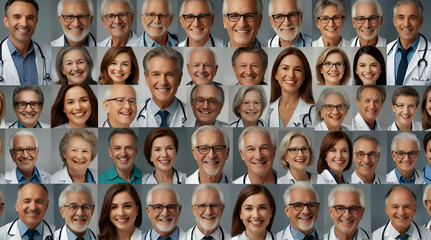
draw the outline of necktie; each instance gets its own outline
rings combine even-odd
[[[160,236],[159,235],[158,240],[171,240],[171,237],[166,237]]]
[[[408,65],[408,63],[407,56],[409,52],[413,50],[412,46],[407,49],[404,49],[406,50],[400,48],[399,50],[400,50],[402,55],[400,63],[398,67],[397,74],[396,85],[403,85],[403,83]]]
[[[77,237],[76,240],[86,240],[82,237]]]
[[[204,240],[212,240],[215,239],[211,236],[205,236],[201,239]]]
[[[308,235],[310,236],[306,236],[302,239],[305,240],[314,240],[314,236],[312,235]]]
[[[408,234],[404,234],[402,235],[398,235],[396,239],[402,240],[406,240],[410,237],[409,236]]]
[[[161,118],[162,122],[161,120],[161,124],[160,127],[168,127],[167,121],[167,117],[169,114],[170,113],[166,110],[159,110],[158,114]]]
[[[34,230],[31,229],[28,229],[27,231],[27,235],[29,240],[34,240],[34,235],[35,237],[36,230],[32,229]]]

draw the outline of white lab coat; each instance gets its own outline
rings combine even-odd
[[[425,49],[426,42],[424,38],[419,36],[420,38],[418,46],[414,54],[409,63],[404,80],[403,85],[431,85],[430,79],[431,77],[431,66],[425,67],[425,63],[422,63],[420,69],[418,69],[418,64],[420,59],[422,59]],[[395,57],[398,40],[395,40],[387,45],[387,85],[395,85],[396,80],[395,75]],[[426,61],[431,63],[431,42],[428,41],[428,47],[425,59]],[[423,74],[420,73],[423,71]]]
[[[426,224],[424,226],[425,228],[430,229],[431,225],[431,220]]]
[[[356,171],[354,171],[351,176],[351,179],[350,184],[364,184],[363,180],[357,175]],[[375,178],[374,179],[373,184],[386,184],[386,182],[382,175],[375,174]]]
[[[211,35],[207,42],[202,46],[205,47],[223,47],[224,45],[223,40],[222,40]],[[186,39],[178,44],[178,47],[189,47],[185,45],[187,44],[186,43],[188,38],[187,36]],[[213,42],[211,40],[212,37]],[[214,44],[212,43],[214,42]]]
[[[73,182],[67,170],[67,166],[64,166],[63,168],[56,172],[51,176],[51,184],[72,184]],[[88,169],[93,177],[94,181],[94,182],[91,183],[96,183],[98,174],[96,169],[88,168]]]
[[[159,127],[156,120],[155,115],[157,113],[153,113],[150,107],[149,106],[151,100],[152,102],[152,99],[147,99],[144,104],[140,106],[139,111],[136,118],[132,123],[133,126],[140,127]],[[169,127],[183,127],[186,125],[187,117],[187,108],[185,103],[178,99],[177,98],[178,104],[171,123]]]
[[[143,240],[152,240],[151,237],[151,232],[155,230],[153,228],[151,229],[146,233],[145,234],[142,239]],[[179,227],[178,226],[179,232],[179,240],[186,240],[186,236],[183,230]],[[139,240],[141,240],[140,238]]]
[[[14,122],[6,125],[10,126],[7,128],[16,128],[14,129],[18,128],[18,121],[16,121]],[[49,123],[39,122],[39,123],[43,129],[50,128],[50,124]]]
[[[356,236],[356,240],[360,240],[371,239],[370,237],[372,237],[366,231],[359,227],[357,229],[358,232]],[[338,240],[335,233],[335,228],[336,227],[332,226],[329,232],[325,234],[323,239],[326,240]]]
[[[126,46],[133,47],[137,45],[137,36],[132,30],[131,32],[132,36],[129,36],[129,38],[126,44]],[[112,38],[110,35],[109,37],[105,39],[97,44],[98,47],[111,47],[112,43]]]
[[[323,42],[322,35],[320,38],[314,41],[313,40],[312,47],[325,47],[325,46]],[[342,38],[338,46],[339,47],[350,47],[351,44],[349,40]]]
[[[289,122],[286,127],[311,127],[314,125],[315,116],[314,105],[306,103],[302,98],[300,98],[297,106]],[[265,125],[269,127],[285,127],[279,125],[279,113],[278,109],[281,96],[277,100],[270,104],[266,116]],[[305,122],[305,126],[304,125]]]
[[[185,182],[187,184],[200,184],[199,177],[199,167],[193,174],[188,177],[187,178]],[[228,183],[230,183],[231,182],[223,173],[222,180],[220,181],[224,181]]]
[[[377,43],[375,47],[386,47],[387,45],[386,43],[386,39],[385,39],[379,35],[378,34],[378,39]],[[360,42],[358,38],[360,37],[356,36],[355,38],[351,39],[351,47],[361,47],[360,44]]]
[[[224,229],[220,226],[218,227],[216,231],[213,232],[212,237],[217,240],[223,240],[221,239],[227,240],[231,239],[231,233],[225,229]],[[186,236],[188,236],[184,239],[189,240],[200,240],[202,239],[204,234],[200,232],[196,225],[195,226],[190,228],[187,232]],[[220,235],[223,233],[223,236]],[[199,234],[199,235],[196,234],[200,233]]]
[[[400,183],[396,175],[395,170],[394,168],[391,172],[386,175],[386,178],[387,184],[400,184]],[[413,169],[415,176],[415,184],[424,184],[426,183],[422,176],[415,170],[417,169]]]
[[[246,234],[244,230],[242,233],[238,235],[231,238],[231,240],[249,240],[249,239]],[[272,233],[267,231],[267,233],[265,239],[266,240],[273,240],[275,239]]]
[[[413,119],[412,124],[412,131],[422,131],[422,127],[421,122],[415,121]],[[396,121],[395,121],[389,126],[388,131],[399,131],[396,125]]]
[[[372,131],[368,125],[362,117],[359,112],[358,112],[352,120],[352,131]],[[384,131],[389,127],[376,119],[375,120],[376,124],[375,129],[376,127],[377,131]]]
[[[21,235],[18,228],[18,224],[16,220],[14,221],[9,223],[0,228],[0,239],[5,240],[22,240]],[[55,236],[53,236],[55,230],[55,226],[49,223],[45,222],[43,228],[43,232],[42,239],[44,240],[48,237],[51,236],[51,238]]]
[[[16,171],[17,167],[15,166],[12,170],[8,171],[6,171],[5,176],[5,180],[7,184],[18,184],[17,176],[16,175]],[[51,175],[46,172],[42,170],[38,169],[39,174],[41,178],[41,183],[44,184],[49,184],[51,181]]]
[[[303,44],[299,46],[296,46],[294,43],[291,47],[311,47],[313,42],[311,37],[305,34],[301,33],[299,33],[298,38],[302,37]],[[268,47],[281,47],[280,44],[280,38],[278,34],[276,34],[276,35],[269,39],[268,42]],[[305,46],[304,45],[305,42]]]
[[[297,182],[297,181],[293,176],[291,173],[290,169],[288,169],[286,175],[282,176],[283,177],[278,178],[277,183],[280,184],[293,184]],[[317,183],[317,175],[313,173],[307,172],[310,176],[310,183],[315,184]]]
[[[245,127],[244,124],[243,120],[240,118],[236,120],[230,123],[229,122],[229,127]],[[263,120],[259,118],[257,124],[257,126],[260,126],[264,127],[264,125]]]
[[[390,222],[373,232],[372,240],[384,240],[386,239],[389,240],[395,240],[399,233],[400,232],[396,231],[391,222]],[[409,237],[409,240],[417,240],[422,239],[422,240],[426,239],[427,240],[431,239],[431,231],[421,226],[416,227],[414,223],[412,222],[411,224],[413,228],[413,235]],[[386,226],[386,228],[383,234],[383,231]],[[420,239],[419,235],[423,236]],[[418,231],[420,231],[420,234],[419,233]]]
[[[64,34],[62,35],[58,38],[52,41],[51,42],[51,47],[64,47],[64,36],[65,36]],[[89,47],[96,47],[97,43],[96,43],[94,38],[90,36],[90,34],[88,35],[89,39]]]
[[[317,176],[317,184],[337,184],[336,180],[335,179],[329,171],[328,169],[325,169],[322,173]],[[345,183],[349,183],[350,181],[351,180],[347,178],[349,177],[343,174],[343,177],[345,181]]]
[[[8,126],[7,124],[6,124],[4,119],[1,119],[0,124],[0,128],[4,129],[9,127]]]
[[[76,240],[74,239],[69,239],[67,232],[67,230],[66,223],[63,227],[55,231],[55,240]],[[90,237],[91,240],[96,240],[95,236],[93,234],[95,233],[89,229],[88,228]]]
[[[184,184],[186,180],[186,174],[175,170],[172,181],[172,184]],[[142,184],[159,184],[154,176],[154,172],[152,172],[144,175],[143,174],[142,180]]]
[[[5,184],[6,183],[5,180],[5,175],[0,173],[0,184]]]
[[[216,119],[214,125],[214,126],[223,127],[229,127],[229,124],[225,122],[221,121],[220,121]],[[187,124],[187,127],[197,127],[197,123],[196,119]]]
[[[4,43],[1,46],[1,55],[3,61],[3,65],[0,64],[0,72],[5,80],[1,82],[0,81],[0,85],[21,85],[18,73],[14,63],[7,43],[8,39],[2,42]],[[38,85],[50,85],[52,81],[43,81],[44,75],[44,66],[41,53],[38,46],[37,47],[36,42],[33,42],[33,46],[36,54],[35,59],[38,77]],[[40,44],[40,48],[41,48],[45,57],[45,67],[46,73],[51,73],[51,52],[49,47]]]
[[[294,240],[294,239],[291,232],[290,227],[291,225],[289,224],[285,229],[281,231],[276,234],[276,240]],[[316,233],[315,240],[320,240],[318,237],[317,230]]]
[[[325,122],[323,121],[320,122],[314,126],[316,132],[317,131],[329,131],[329,130]],[[349,131],[349,127],[342,124],[341,127],[341,131]]]

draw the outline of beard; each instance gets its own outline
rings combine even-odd
[[[217,218],[216,222],[212,223],[214,224],[209,225],[204,222],[201,217],[200,215],[199,218],[198,216],[196,220],[198,224],[198,226],[199,226],[205,230],[208,231],[212,231],[218,228],[221,220],[220,218]]]
[[[151,23],[148,28],[148,26],[145,25],[144,28],[145,32],[151,37],[159,37],[163,36],[166,32],[167,31],[166,27],[162,24]],[[163,29],[161,33],[155,34],[150,31],[149,32],[149,27],[160,28],[164,28]]]
[[[74,36],[71,34],[70,33],[67,28],[62,30],[64,30],[64,33],[67,38],[68,39],[72,41],[73,42],[79,42],[83,40],[88,36],[90,29],[85,30],[80,36]]]
[[[295,40],[299,33],[299,27],[295,25],[291,24],[286,27],[282,26],[280,28],[276,29],[275,29],[278,35],[282,40],[290,42],[291,41]],[[287,36],[281,32],[283,31],[281,30],[291,30],[293,29],[295,30],[294,34],[291,34]]]

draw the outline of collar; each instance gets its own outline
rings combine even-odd
[[[8,38],[7,43],[9,50],[11,55],[17,55],[22,57],[20,53],[17,49],[13,44],[10,39],[11,38]],[[34,45],[32,40],[31,39],[30,46],[30,47],[26,55],[26,56],[33,51],[34,51]]]
[[[388,229],[389,227],[389,236],[392,236],[395,240],[397,236],[401,234],[393,227],[392,222],[390,222]],[[411,223],[409,228],[405,234],[408,234],[409,235],[409,239],[412,239],[414,231],[413,223]]]
[[[431,167],[428,163],[425,168],[424,168],[422,172],[423,174],[424,179],[428,185],[429,184],[431,183]]]
[[[144,32],[144,42],[146,43],[146,47],[160,47],[161,45],[154,41],[149,35]],[[167,33],[167,47],[174,47],[178,45],[178,41],[168,32]]]
[[[412,49],[411,53],[412,52],[416,52],[416,50],[419,44],[420,39],[420,35],[418,35],[418,36],[411,46],[410,45],[407,49],[410,48],[411,47]],[[407,50],[403,48],[400,43],[400,38],[398,38],[396,50],[397,53],[401,51],[401,49],[405,50]]]
[[[18,119],[18,128],[26,128],[26,127],[22,125],[20,121]],[[40,122],[39,124],[39,120],[34,128],[42,128]]]
[[[89,169],[87,169],[86,174],[86,181],[84,182],[88,183],[92,183],[95,182],[92,174],[91,173]]]
[[[65,226],[68,238],[69,239],[76,239],[79,237],[77,236],[71,231],[67,225]],[[88,230],[89,229],[87,229],[83,236],[81,236],[85,239],[83,240],[90,240],[91,238],[90,234]]]
[[[167,109],[165,109],[166,112],[167,110],[169,114],[173,116],[174,115],[178,105],[178,100],[176,97],[174,100]],[[149,104],[149,106],[154,114],[154,116],[159,115],[157,114],[161,108],[155,103],[153,99],[152,99]]]
[[[251,46],[249,46],[254,48],[257,47],[262,47],[261,44],[257,38],[256,37],[255,43]],[[224,45],[224,47],[232,47],[231,44],[230,40],[229,42]]]
[[[114,163],[111,168],[108,170],[107,171],[107,179],[112,181],[112,180],[116,179],[120,179],[124,182],[126,182],[125,180],[121,178],[115,168],[115,167]],[[130,183],[134,182],[137,179],[142,179],[142,173],[140,169],[134,164],[133,167],[132,177],[131,178]]]
[[[414,170],[413,171],[413,177],[411,179],[407,179],[402,175],[401,174],[398,170],[398,168],[395,168],[395,170],[396,176],[400,184],[401,183],[410,184],[414,184],[416,179],[416,176]]]
[[[292,225],[289,225],[291,233],[292,236],[294,240],[303,240],[306,235],[292,227]],[[313,232],[309,235],[307,236],[316,236],[316,231],[317,230],[313,229]],[[317,238],[316,240],[318,240]]]
[[[87,37],[87,41],[80,47],[89,47],[90,45],[90,37],[88,33]],[[63,33],[64,47],[69,47],[69,44],[67,42],[66,35],[64,34]],[[74,237],[73,239],[75,239]]]
[[[301,32],[300,31],[296,39],[293,44],[293,46],[300,47],[305,47],[305,42]],[[281,47],[281,44],[280,45]]]
[[[32,177],[31,176],[30,180],[27,180],[20,171],[16,167],[16,174],[18,182],[19,183],[24,183],[31,182],[42,183],[42,180],[40,175],[38,171],[36,166],[35,165]]]
[[[340,184],[337,179],[336,176],[336,174],[329,168],[327,169],[332,176],[338,185],[339,184]],[[342,175],[342,176],[343,183],[347,183],[346,182],[344,178],[344,175]]]
[[[30,230],[21,220],[20,218],[17,222],[18,229],[21,236],[22,237],[26,234],[28,230]],[[43,221],[39,223],[39,225],[34,228],[40,236],[44,236],[43,235],[44,224]]]
[[[195,236],[191,236],[191,239],[197,239],[197,240],[202,239],[206,236],[201,232],[197,226],[194,226],[196,227],[192,227],[195,229],[194,234],[197,237],[195,238],[193,237]],[[215,239],[222,239],[223,237],[219,226],[211,235],[208,236],[212,236]]]
[[[153,229],[155,228],[153,228],[149,231],[151,232],[150,237],[151,240],[156,240],[161,236],[158,232]],[[178,240],[179,238],[179,228],[177,227],[175,231],[167,237],[171,237],[172,240]]]

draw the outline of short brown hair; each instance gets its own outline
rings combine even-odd
[[[167,136],[171,138],[173,142],[175,147],[175,151],[178,152],[178,148],[179,142],[177,137],[175,133],[171,129],[163,127],[159,128],[156,128],[150,131],[147,136],[145,140],[144,149],[144,154],[148,164],[154,167],[154,163],[151,160],[151,153],[152,147],[154,140],[160,137],[162,137]]]
[[[351,72],[350,67],[350,63],[348,57],[345,52],[341,49],[337,47],[326,47],[320,54],[316,62],[315,71],[316,69],[316,77],[319,85],[325,85],[325,80],[322,74],[321,73],[321,69],[325,60],[330,54],[337,53],[341,54],[345,65],[344,71],[344,75],[340,81],[340,85],[346,85],[348,82],[350,78]]]
[[[352,162],[353,148],[352,143],[350,139],[346,133],[341,131],[331,131],[323,138],[321,143],[319,157],[317,165],[317,170],[319,174],[323,172],[325,169],[329,169],[328,162],[327,164],[326,158],[327,152],[334,147],[336,143],[340,140],[344,140],[346,141],[348,145],[349,155],[349,161],[346,167],[343,171],[350,169]]]
[[[116,56],[117,56],[121,53],[127,53],[129,56],[131,60],[131,72],[129,76],[126,80],[125,84],[134,85],[138,83],[139,79],[139,68],[137,59],[132,48],[130,47],[112,47],[108,49],[108,50],[105,54],[101,63],[100,68],[99,84],[113,84],[113,80],[109,77],[108,73],[108,69],[109,65],[113,62]]]

